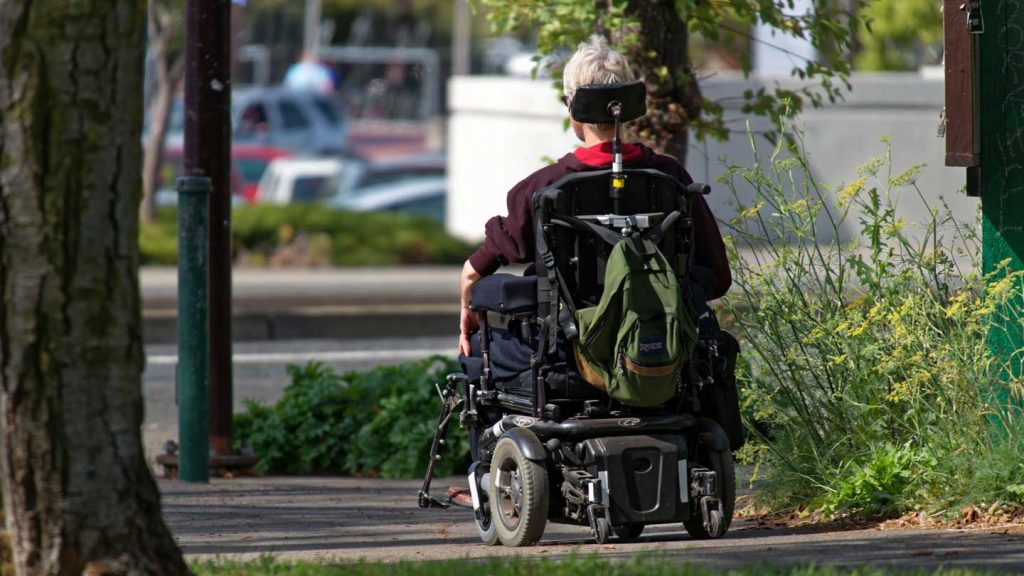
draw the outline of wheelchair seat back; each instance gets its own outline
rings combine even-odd
[[[665,216],[678,211],[680,216],[669,232],[660,239],[658,246],[680,278],[687,276],[692,243],[692,226],[689,203],[684,186],[673,177],[653,169],[633,169],[623,171],[627,182],[619,198],[613,198],[610,189],[611,170],[574,173],[535,194],[533,212],[537,251],[536,269],[538,276],[538,313],[542,318],[550,314],[555,291],[548,280],[548,262],[553,263],[559,297],[570,302],[575,309],[596,305],[603,292],[606,260],[613,247],[592,233],[560,223],[559,216],[582,218],[610,215],[630,216],[655,214]],[[660,219],[655,215],[652,225]],[[540,248],[546,245],[547,253]]]

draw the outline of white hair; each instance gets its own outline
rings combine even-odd
[[[606,39],[602,36],[595,34],[586,41],[581,43],[576,51],[565,66],[563,72],[563,91],[568,103],[572,101],[578,87],[594,84],[610,84],[630,81],[635,78],[626,58],[620,53],[611,48]]]

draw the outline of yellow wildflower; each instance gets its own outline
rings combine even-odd
[[[840,206],[844,206],[849,203],[849,201],[858,195],[863,189],[866,183],[866,177],[863,176],[858,179],[845,186],[838,194],[838,202]]]
[[[740,211],[740,218],[746,219],[750,218],[754,216],[764,207],[765,203],[763,200],[756,205],[750,208],[746,208]]]

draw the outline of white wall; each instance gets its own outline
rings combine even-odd
[[[507,214],[505,199],[509,189],[532,172],[546,165],[545,156],[556,159],[575,148],[576,138],[562,128],[566,111],[550,81],[503,77],[454,77],[449,85],[448,177],[449,187],[447,227],[455,235],[474,240],[482,238],[484,224],[493,214]]]
[[[563,128],[565,111],[549,81],[492,77],[455,77],[450,84],[448,230],[471,241],[482,238],[484,222],[494,214],[506,214],[505,194],[515,183],[546,163],[543,157],[558,158],[579,145],[574,136]],[[852,77],[853,90],[846,94],[845,101],[820,109],[807,109],[796,122],[803,130],[815,180],[835,186],[856,179],[856,166],[886,150],[879,138],[890,137],[894,163],[899,171],[916,164],[927,164],[917,183],[930,203],[943,195],[964,222],[975,223],[977,200],[963,195],[964,170],[943,167],[944,141],[936,136],[943,95],[943,82],[910,74],[863,74]],[[743,90],[776,84],[770,81],[723,76],[705,81],[701,86],[708,97],[726,102],[725,116],[739,132],[725,142],[693,142],[686,166],[695,180],[713,183],[725,171],[719,159],[725,156],[732,163],[751,165],[754,159],[745,130],[746,121],[739,109]],[[922,201],[908,194],[900,200],[900,215],[910,222],[922,221],[925,214]],[[724,188],[718,186],[708,200],[719,218],[728,218],[731,213]],[[757,117],[749,119],[752,130],[767,130],[768,121]],[[763,156],[771,151],[767,141],[757,138]],[[846,229],[845,236],[858,234],[855,229]],[[741,201],[750,191],[740,189]],[[785,85],[794,85],[788,78],[781,81]]]

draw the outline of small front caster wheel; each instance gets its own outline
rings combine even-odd
[[[718,538],[724,535],[726,529],[724,517],[719,510],[715,509],[710,511],[708,520],[709,536],[711,538]]]
[[[595,520],[594,536],[595,540],[598,544],[603,544],[607,543],[611,535],[612,531],[610,523],[606,518],[600,517]]]

